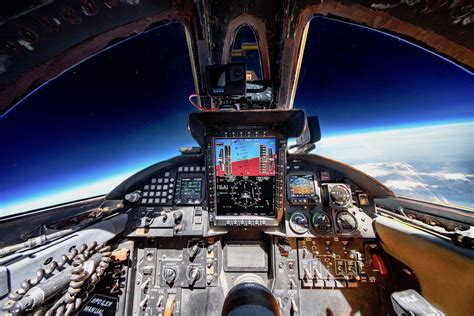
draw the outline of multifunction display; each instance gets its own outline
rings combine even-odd
[[[287,179],[288,179],[287,194],[288,192],[288,199],[291,204],[302,204],[300,205],[313,204],[319,202],[320,200],[319,194],[315,178],[313,174],[290,174]]]
[[[314,179],[313,175],[292,175],[289,177],[290,195],[291,198],[295,198],[314,197],[316,193],[315,188]]]
[[[185,177],[181,178],[181,186],[179,198],[182,199],[187,199],[185,200],[191,199],[195,200],[198,199],[202,199],[202,186],[203,180],[201,177],[197,178],[191,177]]]
[[[176,204],[181,205],[196,205],[201,203],[203,199],[204,185],[204,179],[202,175],[196,174],[180,174],[178,178],[176,194],[175,196]]]
[[[252,215],[275,216],[275,210],[274,200],[276,167],[276,138],[214,138],[214,163],[216,182],[216,191],[217,215],[238,215],[243,214]]]

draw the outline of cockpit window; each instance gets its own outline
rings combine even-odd
[[[262,80],[263,79],[261,58],[259,50],[258,42],[254,31],[250,26],[244,24],[239,27],[236,31],[232,47],[231,55],[231,62],[244,62],[246,66],[246,81]]]
[[[295,96],[294,108],[304,108],[308,115],[318,115],[321,123],[322,139],[313,152],[350,164],[379,180],[399,195],[437,202],[474,207],[474,74],[440,56],[393,36],[367,28],[322,17],[315,17],[310,23]]]
[[[171,23],[150,30],[111,47],[77,65],[35,91],[17,105],[0,119],[0,137],[2,148],[0,159],[0,216],[21,212],[107,193],[130,175],[156,162],[178,154],[179,146],[193,146],[194,142],[187,132],[187,114],[192,110],[186,98],[195,90],[184,26],[178,23]]]

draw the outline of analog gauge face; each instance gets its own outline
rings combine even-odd
[[[340,232],[345,233],[353,232],[357,227],[357,222],[355,217],[348,212],[346,211],[341,211],[343,212],[339,212],[336,216],[336,223],[337,227]]]
[[[296,212],[291,215],[290,220],[290,227],[295,233],[299,234],[303,234],[307,232],[308,230],[308,218],[303,214],[299,212]]]
[[[235,204],[240,206],[244,208],[247,208],[252,206],[259,202],[261,194],[260,189],[256,183],[249,180],[245,179],[236,182],[233,186],[231,190],[231,197]]]
[[[331,220],[329,216],[325,213],[321,212],[317,212],[313,216],[312,215],[311,222],[315,230],[322,232],[328,232],[331,230],[332,226]]]
[[[331,189],[330,193],[333,203],[339,206],[345,206],[349,204],[351,200],[351,194],[349,190],[346,186],[342,185],[336,185]]]

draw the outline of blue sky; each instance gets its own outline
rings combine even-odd
[[[364,131],[378,131],[390,128],[416,127],[459,122],[474,121],[474,78],[473,74],[434,54],[394,37],[369,29],[320,17],[311,21],[294,104],[294,108],[304,108],[308,115],[319,115],[323,137],[348,134]]]
[[[0,137],[4,150],[0,156],[0,211],[29,200],[42,198],[125,174],[130,174],[156,162],[179,154],[179,146],[196,145],[187,131],[187,114],[194,110],[187,100],[188,95],[194,92],[194,85],[183,26],[175,23],[151,31],[127,41],[93,57],[48,83],[24,100],[0,120]]]

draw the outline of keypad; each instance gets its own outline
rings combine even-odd
[[[172,172],[165,172],[151,179],[150,178],[150,182],[144,185],[142,195],[141,204],[150,205],[171,205],[173,201],[173,191],[175,179]]]
[[[176,179],[176,172],[171,171],[167,171],[157,175],[149,180],[142,188],[142,198],[140,201],[141,204],[146,205],[172,205],[173,203],[175,185]],[[189,166],[179,166],[177,170],[179,174],[180,173],[189,173],[206,172],[206,166],[187,165]]]

